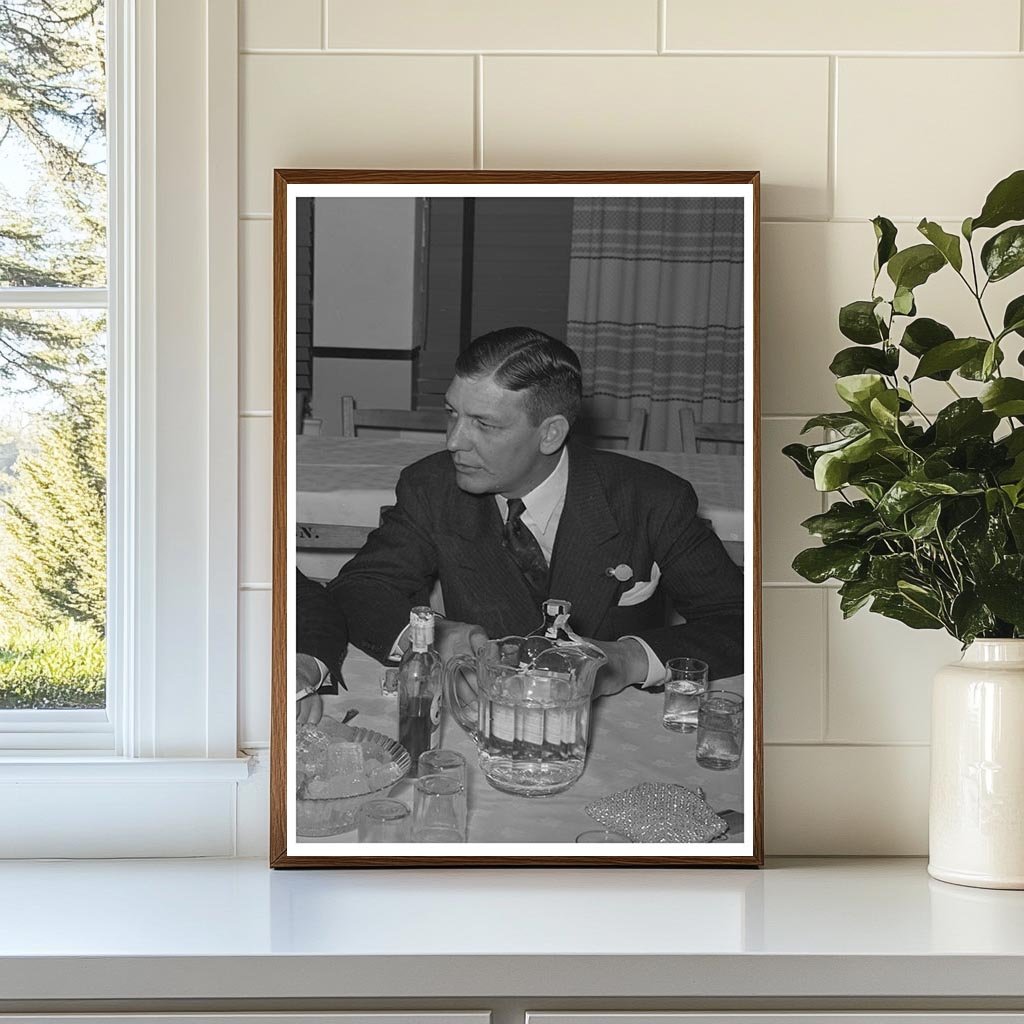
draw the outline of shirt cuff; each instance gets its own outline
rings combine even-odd
[[[312,687],[304,688],[298,692],[296,699],[300,700],[318,691],[328,679],[330,673],[328,667],[322,660],[315,656],[311,655],[306,655],[315,661],[320,674],[320,679],[318,683]]]
[[[646,653],[648,661],[648,670],[645,679],[639,682],[640,688],[645,689],[660,685],[664,682],[666,671],[665,666],[652,649],[643,639],[637,636],[622,636],[619,640],[631,639],[639,643]]]
[[[388,661],[400,661],[404,651],[402,644],[408,639],[411,626],[407,625],[396,638],[392,645],[391,649],[388,656]]]

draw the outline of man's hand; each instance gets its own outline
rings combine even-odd
[[[323,676],[321,665],[315,657],[301,653],[296,655],[295,669],[296,679],[296,692],[300,693],[304,690],[314,688],[321,683]],[[297,701],[296,716],[298,724],[318,724],[323,713],[323,701],[318,693],[313,692]]]
[[[446,662],[453,657],[465,654],[473,656],[488,642],[487,634],[481,626],[448,620],[438,617],[435,621],[435,646],[442,661]]]
[[[321,719],[323,714],[323,700],[319,694],[315,693],[308,695],[297,702],[296,715],[296,720],[298,724],[316,725]]]
[[[588,641],[602,650],[607,658],[607,663],[599,669],[595,683],[593,694],[594,698],[616,694],[630,685],[643,682],[648,674],[648,657],[642,646],[634,640],[629,638],[619,641]]]

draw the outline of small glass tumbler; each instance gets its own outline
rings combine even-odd
[[[666,663],[665,698],[663,720],[664,727],[672,731],[688,733],[697,729],[700,697],[707,690],[708,676],[708,664],[695,658],[681,657],[669,659]]]
[[[466,786],[455,774],[420,776],[415,780],[412,837],[412,842],[437,843],[463,843],[467,841],[467,817]]]
[[[620,833],[610,830],[589,830],[579,834],[574,841],[578,844],[599,843],[631,843],[630,839]]]
[[[366,802],[360,809],[358,820],[358,842],[379,843],[408,843],[409,822],[410,810],[403,802],[391,799],[378,799]]]
[[[419,768],[418,777],[422,778],[433,775],[446,775],[456,777],[465,788],[467,780],[467,770],[465,758],[457,751],[439,748],[425,751],[419,756],[418,763]]]
[[[698,766],[714,770],[725,770],[735,768],[741,759],[743,736],[743,698],[739,694],[724,690],[707,690],[700,698],[698,720],[696,758]]]

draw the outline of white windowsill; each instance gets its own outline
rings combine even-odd
[[[82,751],[67,752],[35,752],[0,756],[0,783],[39,782],[178,782],[236,782],[248,779],[251,759],[244,756],[233,758],[134,758],[118,757],[107,754],[90,755]]]
[[[665,869],[268,870],[265,861],[218,859],[0,863],[0,907],[17,928],[0,928],[0,1014],[8,1001],[121,1000],[141,1006],[149,1000],[195,1001],[330,999],[335,1010],[350,1000],[445,999],[725,999],[805,998],[819,1001],[887,998],[974,1006],[997,997],[1024,1007],[1024,893],[964,889],[929,879],[923,859],[878,858],[770,859],[765,869]]]

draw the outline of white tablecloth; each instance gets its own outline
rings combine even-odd
[[[524,799],[497,791],[486,782],[479,768],[474,743],[446,711],[443,721],[441,746],[461,752],[469,768],[469,842],[573,842],[580,832],[600,827],[583,809],[588,803],[646,781],[677,783],[692,789],[703,787],[709,805],[716,810],[743,810],[744,762],[729,771],[713,771],[698,767],[695,760],[696,733],[682,734],[666,730],[662,725],[663,695],[631,688],[595,702],[591,724],[591,743],[584,775],[569,791],[549,797]],[[326,712],[340,719],[348,707],[360,709],[352,723],[397,738],[397,697],[380,695],[379,679],[383,666],[351,647],[342,670],[350,692],[324,698]],[[390,794],[412,806],[412,782],[403,779]],[[344,834],[316,839],[300,838],[300,842],[356,842],[355,830]],[[743,677],[715,681],[715,687],[743,692]],[[741,834],[730,832],[725,841],[741,842]]]
[[[296,517],[298,522],[344,525],[377,526],[380,506],[394,504],[397,478],[404,467],[442,448],[438,440],[382,439],[352,439],[297,436],[296,441],[296,464],[297,476]],[[743,542],[743,456],[640,451],[627,453],[632,457],[660,466],[691,482],[699,498],[701,515],[709,520],[722,541]]]

